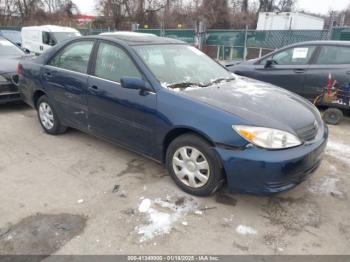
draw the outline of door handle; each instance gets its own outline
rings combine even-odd
[[[46,72],[45,71],[43,75],[45,79],[49,79],[53,77],[53,72],[47,71]]]
[[[300,74],[305,73],[305,69],[294,69],[294,72],[298,74]]]
[[[98,89],[98,87],[94,85],[92,86],[90,86],[89,89],[92,90],[97,91]]]
[[[345,73],[349,75],[350,75],[350,71],[349,71],[347,72]]]
[[[88,87],[88,90],[92,93],[96,94],[99,93],[99,88],[97,86],[93,85],[93,86]]]

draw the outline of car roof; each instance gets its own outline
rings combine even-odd
[[[151,45],[172,44],[187,44],[184,42],[176,39],[163,37],[160,37],[153,34],[144,33],[130,32],[113,32],[109,33],[105,33],[101,34],[97,37],[95,38],[108,39],[118,40],[122,41],[131,46],[142,45]]]
[[[0,32],[11,33],[16,33],[20,34],[20,31],[14,30],[5,30],[1,29]]]
[[[347,45],[345,46],[350,46],[350,41],[333,41],[323,40],[320,40],[316,41],[311,41],[301,42],[290,45],[291,46],[308,45],[337,45],[342,46]]]
[[[69,27],[65,27],[53,25],[43,25],[39,26],[35,26],[23,27],[22,30],[42,30],[50,32],[79,32],[79,31],[73,28]]]
[[[7,38],[0,35],[0,40],[5,41],[12,42],[7,39]]]

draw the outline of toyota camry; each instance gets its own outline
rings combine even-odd
[[[23,99],[37,110],[39,122],[46,133],[53,135],[64,133],[68,127],[75,128],[128,148],[165,165],[169,173],[177,185],[190,194],[205,196],[214,192],[226,183],[230,191],[260,194],[276,193],[290,189],[302,182],[319,167],[327,141],[328,131],[317,109],[302,97],[269,84],[235,75],[195,48],[178,40],[134,33],[112,33],[99,36],[91,36],[73,39],[60,44],[34,59],[19,64],[20,91]]]

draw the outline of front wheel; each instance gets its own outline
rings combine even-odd
[[[63,133],[67,130],[67,127],[62,125],[58,117],[51,102],[49,101],[48,97],[44,95],[44,96],[40,97],[37,103],[37,108],[39,121],[45,132],[52,135],[55,135]]]
[[[223,183],[224,179],[223,173],[220,162],[217,157],[215,152],[209,143],[208,143],[203,139],[196,135],[188,134],[189,135],[184,135],[177,138],[169,145],[166,156],[166,164],[168,172],[179,187],[187,193],[199,196],[208,196],[218,190]]]

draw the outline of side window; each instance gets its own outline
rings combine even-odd
[[[141,78],[142,76],[128,55],[120,48],[116,46],[110,44],[104,43],[100,43],[98,51],[96,61],[95,76],[105,79],[117,82],[120,82],[120,79],[124,77],[137,77]]]
[[[48,32],[42,32],[42,40],[43,44],[50,45],[52,46],[56,44],[55,42],[56,42],[52,37],[50,33]]]
[[[49,40],[50,36],[48,32],[42,32],[42,40],[43,44],[49,45]]]
[[[87,74],[89,60],[90,56],[94,43],[93,41],[80,41],[69,45],[59,52],[59,54],[54,57],[49,63],[49,65],[77,72],[83,73]]]
[[[350,64],[350,47],[330,46],[323,46],[321,49],[319,56],[316,62],[316,64],[320,64],[324,65],[329,64]]]
[[[308,46],[310,47],[304,46],[306,47],[298,47],[287,49],[283,51],[277,53],[272,56],[269,57],[262,60],[261,64],[267,63],[265,62],[269,59],[273,59],[278,65],[307,65],[310,60],[316,48],[315,46]]]

